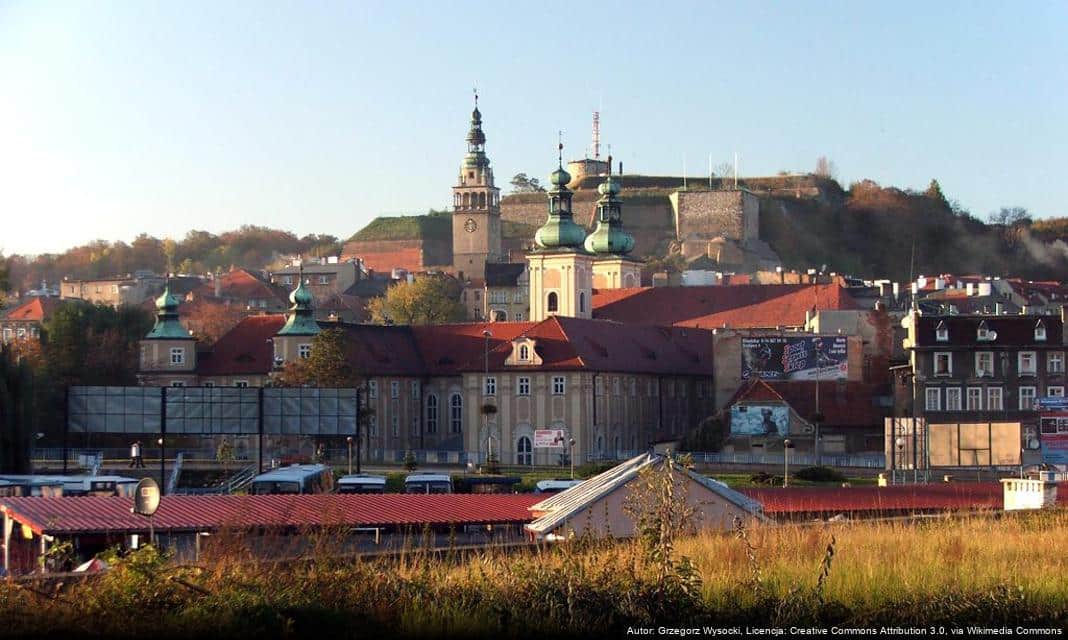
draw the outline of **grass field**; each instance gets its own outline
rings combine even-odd
[[[649,538],[615,544],[580,540],[552,548],[507,554],[490,550],[472,557],[438,558],[414,550],[394,560],[356,561],[340,559],[328,535],[321,538],[307,563],[280,566],[251,560],[239,535],[217,539],[213,560],[201,566],[173,566],[147,548],[118,562],[105,575],[64,588],[56,598],[0,583],[0,636],[196,637],[307,637],[445,636],[518,637],[603,634],[623,635],[627,626],[815,625],[824,627],[1014,625],[1063,628],[1068,622],[1068,514],[1065,510],[992,519],[976,517],[913,523],[864,522],[809,526],[773,526],[649,543]]]

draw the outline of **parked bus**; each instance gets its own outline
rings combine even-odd
[[[405,482],[405,493],[410,494],[444,494],[453,493],[453,487],[451,477],[446,474],[416,473],[406,477]]]
[[[281,494],[318,494],[331,492],[334,487],[334,478],[332,469],[324,465],[291,465],[291,466],[275,469],[257,476],[251,482],[250,493],[256,495]]]
[[[357,493],[362,494],[371,493],[380,494],[385,492],[386,482],[386,478],[383,476],[368,474],[355,474],[351,475],[347,475],[339,479],[337,483],[337,493],[342,494],[346,494]]]
[[[562,492],[584,482],[582,480],[560,479],[552,479],[550,480],[543,480],[536,483],[535,488],[535,493],[542,494],[552,494]]]
[[[53,475],[0,475],[0,480],[8,483],[3,494],[9,495],[58,497],[63,496],[110,496],[133,497],[138,482],[137,478],[110,475],[100,476],[75,475],[71,476]]]

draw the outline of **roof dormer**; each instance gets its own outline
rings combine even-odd
[[[937,342],[948,342],[949,338],[949,334],[947,325],[944,321],[940,321],[935,330]]]
[[[536,340],[526,336],[521,336],[512,340],[512,350],[505,362],[505,366],[541,366],[542,360],[536,349],[537,344]]]
[[[979,325],[977,331],[977,341],[984,342],[991,342],[997,339],[997,333],[991,329],[986,320],[982,320]]]
[[[1037,342],[1045,342],[1047,339],[1047,334],[1046,327],[1043,320],[1039,319],[1036,324],[1034,328],[1034,340]]]

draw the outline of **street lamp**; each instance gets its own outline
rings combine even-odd
[[[348,458],[348,474],[352,475],[352,451],[353,437],[351,436],[346,437]]]
[[[576,442],[574,438],[569,438],[569,451],[570,473],[571,480],[575,480],[574,465],[574,449]]]
[[[902,454],[905,444],[905,439],[900,436],[896,438],[895,443],[896,452],[895,461],[902,461]],[[895,464],[895,472],[892,484],[896,484],[896,468],[897,464]]]
[[[160,487],[161,493],[165,493],[166,484],[165,471],[165,459],[164,440],[161,436],[157,441],[160,448],[160,470],[161,476]]]
[[[789,467],[789,450],[792,445],[791,439],[785,439],[783,445],[784,443],[784,488],[788,487]]]

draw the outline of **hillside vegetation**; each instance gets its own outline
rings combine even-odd
[[[1068,246],[1062,238],[1068,235],[1068,219],[1028,220],[1012,224],[988,224],[953,206],[938,191],[923,193],[909,192],[863,180],[853,184],[840,201],[769,198],[761,198],[760,236],[779,254],[785,267],[798,269],[817,268],[824,264],[831,270],[863,277],[885,277],[906,282],[911,275],[946,273],[1016,276],[1032,279],[1068,279]]]

